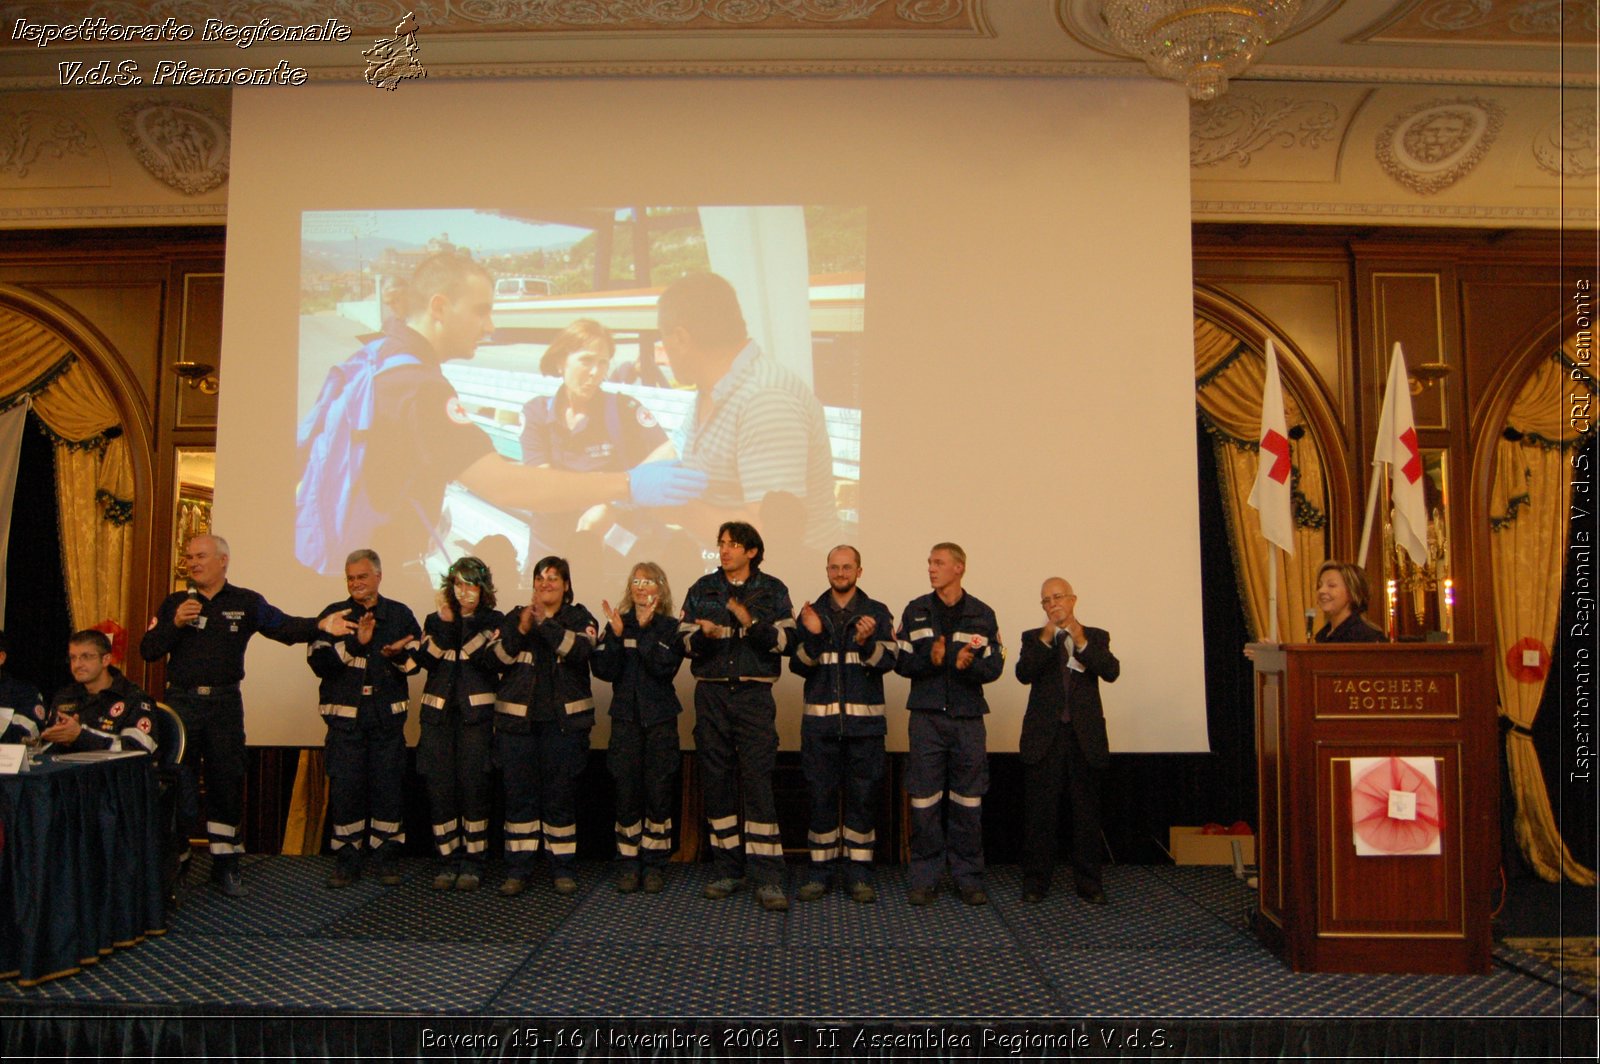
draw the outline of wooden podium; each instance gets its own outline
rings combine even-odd
[[[1491,962],[1490,901],[1499,862],[1497,727],[1491,657],[1487,646],[1451,644],[1255,644],[1254,651],[1259,803],[1259,935],[1296,971],[1486,973]]]

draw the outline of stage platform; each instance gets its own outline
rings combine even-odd
[[[496,863],[476,893],[431,891],[431,865],[408,858],[399,887],[364,878],[345,890],[327,889],[327,857],[246,857],[247,898],[231,902],[204,885],[184,889],[166,935],[104,958],[79,974],[29,988],[0,983],[0,1054],[10,1060],[33,1056],[274,1056],[757,1057],[820,1055],[838,1058],[1056,1057],[1070,1055],[1413,1056],[1594,1056],[1596,1020],[1595,989],[1528,954],[1500,945],[1486,977],[1294,974],[1247,932],[1248,891],[1225,868],[1125,865],[1107,869],[1108,906],[1091,906],[1060,889],[1040,904],[1024,904],[1015,867],[990,869],[988,907],[968,907],[948,890],[924,910],[906,904],[904,869],[879,869],[879,901],[863,906],[836,892],[778,915],[761,911],[748,891],[716,903],[700,897],[710,866],[673,865],[661,895],[618,895],[609,865],[582,863],[578,893],[560,898],[541,875],[519,898],[501,897]]]

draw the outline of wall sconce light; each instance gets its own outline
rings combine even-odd
[[[1407,372],[1410,393],[1414,397],[1419,396],[1429,387],[1441,380],[1451,372],[1451,367],[1443,361],[1423,363],[1408,367]]]
[[[171,366],[174,373],[187,383],[190,388],[195,389],[205,395],[216,395],[219,389],[219,382],[215,366],[205,363],[189,361],[178,361]]]

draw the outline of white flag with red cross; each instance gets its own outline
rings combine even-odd
[[[1292,556],[1294,552],[1294,526],[1292,513],[1290,444],[1274,342],[1268,338],[1265,351],[1266,371],[1260,432],[1258,436],[1259,458],[1255,482],[1247,503],[1259,512],[1262,536]]]
[[[1410,387],[1400,343],[1394,345],[1376,441],[1373,463],[1388,463],[1391,480],[1391,497],[1395,542],[1404,548],[1419,567],[1428,563],[1427,535],[1428,525],[1423,482],[1423,467],[1412,409]]]

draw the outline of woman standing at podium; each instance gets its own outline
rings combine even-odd
[[[1366,573],[1360,568],[1347,562],[1329,559],[1319,567],[1315,594],[1318,604],[1328,621],[1312,638],[1316,643],[1349,643],[1388,642],[1386,634],[1367,622],[1364,615],[1369,601]]]

